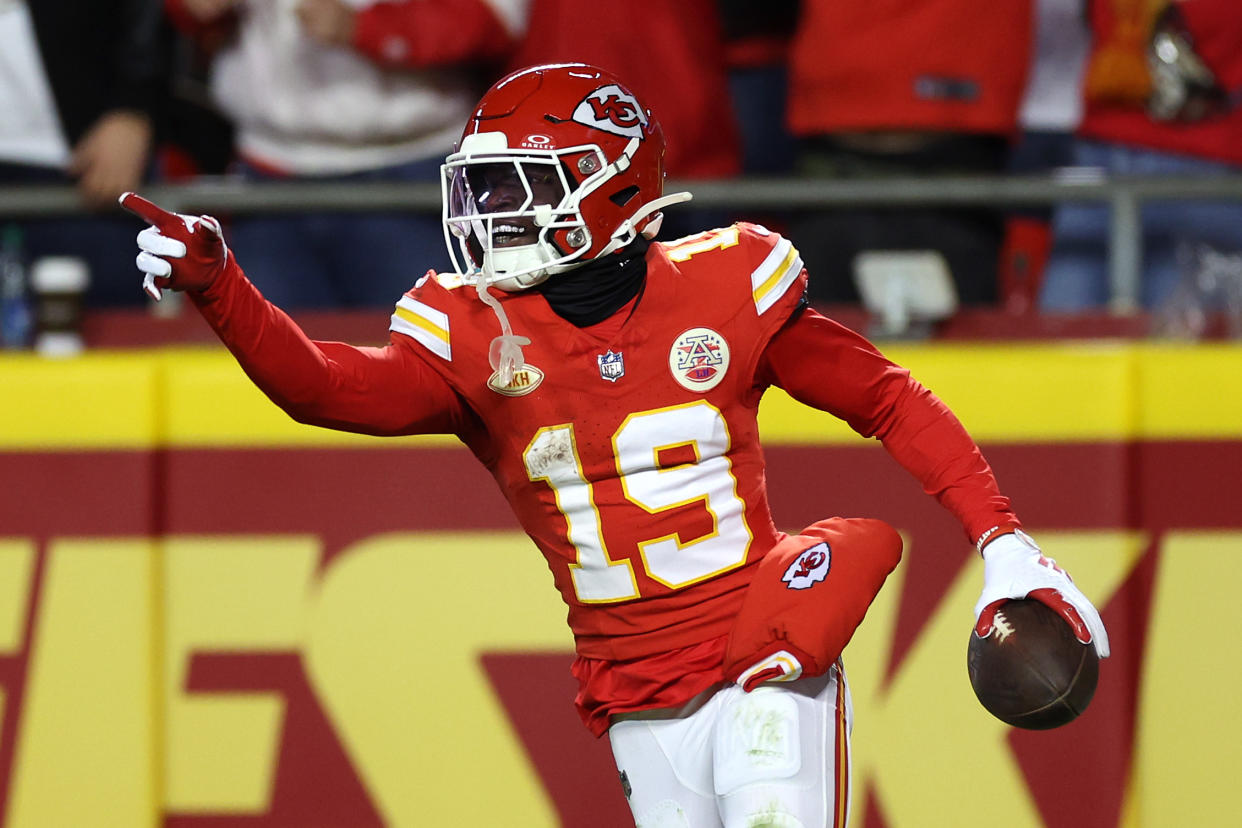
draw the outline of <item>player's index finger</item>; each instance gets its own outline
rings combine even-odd
[[[126,192],[120,197],[119,201],[122,207],[145,221],[162,229],[169,220],[176,218],[175,214],[165,210],[147,199],[133,192]]]

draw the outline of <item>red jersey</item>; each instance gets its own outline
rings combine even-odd
[[[1145,147],[1165,152],[1179,153],[1231,164],[1242,164],[1242,106],[1234,105],[1226,112],[1194,122],[1159,121],[1150,117],[1143,106],[1087,99],[1079,134],[1088,138]],[[1196,51],[1215,75],[1219,84],[1233,97],[1242,92],[1242,17],[1235,0],[1181,0],[1177,5],[1193,40]],[[1098,2],[1091,4],[1091,19],[1097,54],[1101,44],[1107,42],[1118,24],[1112,3]]]
[[[756,374],[764,347],[800,303],[807,277],[790,242],[753,225],[735,225],[677,243],[650,247],[644,295],[614,335],[601,337],[565,322],[543,299],[520,293],[499,295],[514,331],[532,340],[523,348],[526,365],[510,388],[499,388],[488,361],[488,345],[498,331],[494,313],[456,276],[429,278],[400,300],[391,329],[417,348],[478,416],[478,426],[461,435],[472,451],[492,472],[526,532],[543,552],[566,605],[580,655],[622,661],[692,644],[727,631],[749,577],[748,569],[780,538],[769,514],[756,416],[761,392]]]
[[[789,107],[790,128],[798,136],[869,130],[938,130],[972,133],[1007,134],[1014,130],[1026,78],[1031,36],[1030,0],[987,4],[976,0],[881,0],[872,3],[853,0],[812,0],[804,2],[791,56]]]
[[[429,274],[401,299],[391,320],[391,343],[383,349],[309,340],[285,314],[262,298],[232,258],[208,291],[190,296],[254,382],[297,421],[370,434],[456,433],[491,472],[524,528],[541,551],[567,606],[578,652],[579,709],[595,734],[605,731],[610,712],[679,705],[722,678],[726,639],[757,561],[782,538],[769,514],[757,422],[759,400],[775,384],[800,401],[838,416],[864,436],[874,437],[959,520],[971,542],[996,525],[1017,522],[976,445],[943,403],[860,336],[802,305],[807,275],[790,241],[755,225],[739,224],[649,248],[645,288],[636,301],[599,326],[582,330],[557,316],[538,292],[496,293],[516,333],[530,338],[523,368],[503,387],[487,360],[491,341],[500,331],[494,314],[459,277]]]

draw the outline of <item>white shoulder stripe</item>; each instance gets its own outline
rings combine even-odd
[[[406,309],[426,319],[437,327],[447,331],[449,327],[449,318],[447,314],[409,296],[402,296],[396,307]]]
[[[782,238],[765,259],[751,274],[753,298],[760,316],[772,307],[786,292],[797,279],[803,267],[800,256],[789,240]]]
[[[404,296],[399,301],[391,318],[390,330],[413,338],[429,350],[447,361],[451,361],[451,347],[448,315],[410,297]]]

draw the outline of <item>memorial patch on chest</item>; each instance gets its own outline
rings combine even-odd
[[[698,327],[687,330],[676,338],[669,352],[669,367],[673,377],[677,383],[688,390],[701,393],[715,388],[723,379],[728,369],[730,358],[729,346],[723,336],[708,328]]]
[[[499,371],[494,371],[487,381],[488,388],[505,396],[521,396],[531,392],[540,385],[544,378],[544,372],[533,365],[527,363],[513,372],[513,377],[507,385],[501,385]]]

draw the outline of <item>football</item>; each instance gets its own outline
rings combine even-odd
[[[971,631],[968,649],[968,674],[974,693],[985,709],[1010,726],[1037,730],[1061,727],[1085,712],[1098,682],[1098,657],[1093,645],[1079,643],[1068,623],[1053,610],[1036,599],[1008,600],[997,612],[991,633],[983,639]]]

